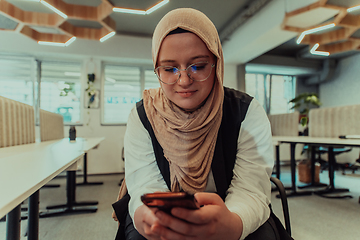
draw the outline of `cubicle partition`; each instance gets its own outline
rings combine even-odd
[[[41,109],[40,110],[40,133],[41,141],[47,141],[60,139],[64,138],[64,129],[63,116],[59,114],[54,113]]]
[[[271,125],[272,135],[275,136],[298,136],[299,128],[299,113],[300,112],[296,111],[292,113],[279,114],[269,115],[268,117]]]
[[[268,115],[269,120],[271,127],[272,135],[275,136],[298,136],[299,134],[299,113],[300,112],[296,111],[292,113],[278,114]],[[276,142],[272,141],[275,147],[276,167],[276,177],[280,179],[280,156],[286,156],[282,158],[290,159],[290,155],[289,148],[285,146],[281,149],[282,153],[281,155],[280,152],[280,143],[275,141]]]
[[[335,107],[327,108],[323,108],[311,109],[309,113],[309,137],[332,137],[337,138],[343,135],[360,135],[360,104],[358,105],[352,105]]]
[[[19,145],[23,144],[34,143],[35,141],[35,134],[34,113],[34,109],[32,106],[16,101],[0,96],[0,147],[6,147]]]
[[[24,144],[35,143],[35,132],[34,113],[34,109],[32,106],[16,101],[0,96],[0,148],[15,146]],[[19,239],[20,235],[20,225],[16,223],[20,220],[21,209],[19,205],[12,210],[12,211],[8,213],[6,217],[7,225],[7,239]],[[35,200],[36,202],[38,199],[38,195],[37,195]],[[29,229],[29,231],[33,231],[35,229]],[[32,212],[30,217],[34,216]],[[35,202],[30,199],[29,201]]]
[[[63,116],[59,114],[54,113],[41,109],[39,110],[40,120],[40,136],[41,142],[53,140],[57,140],[65,138],[64,137],[64,131]],[[43,186],[46,187],[60,187],[60,185],[58,184],[47,184]]]

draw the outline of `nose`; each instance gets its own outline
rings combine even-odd
[[[192,84],[193,82],[193,81],[188,75],[187,71],[185,70],[180,70],[179,74],[179,80],[178,78],[177,84],[181,86],[187,86]]]

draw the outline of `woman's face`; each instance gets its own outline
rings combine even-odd
[[[196,35],[192,33],[180,33],[167,36],[163,41],[158,56],[157,67],[162,66],[171,66],[180,69],[186,69],[189,65],[200,62],[206,61],[210,64],[216,64],[214,55],[210,52],[203,41]],[[199,108],[209,95],[214,85],[215,73],[216,67],[213,67],[210,76],[204,81],[198,82],[189,78],[185,71],[181,71],[180,79],[174,84],[165,84],[160,82],[163,91],[169,100],[170,100],[179,107],[186,111],[193,111]]]

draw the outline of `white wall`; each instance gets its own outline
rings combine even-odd
[[[333,78],[327,82],[320,85],[319,90],[319,97],[323,104],[322,108],[323,107],[329,107],[349,105],[356,104],[360,104],[360,70],[359,66],[360,58],[360,54],[355,55],[339,61],[336,72]]]
[[[239,64],[244,64],[272,49],[291,39],[297,35],[295,32],[285,31],[281,29],[281,25],[285,16],[287,4],[291,4],[291,8],[302,7],[298,0],[272,0],[261,9],[255,16],[251,18],[244,24],[234,31],[230,37],[230,41],[225,41],[223,44],[224,57],[226,63]]]
[[[360,53],[353,56],[340,60],[333,78],[319,86],[319,95],[320,99],[323,104],[322,107],[330,107],[360,104],[360,70],[359,66],[360,58]],[[341,154],[336,157],[337,161],[343,163],[348,162],[353,163],[359,157],[359,148],[355,148],[349,153]],[[323,156],[323,159],[327,159],[327,156]],[[360,121],[359,126],[360,128]]]
[[[235,64],[225,64],[224,69],[224,80],[223,85],[230,88],[237,89],[238,89],[237,76],[237,65]]]

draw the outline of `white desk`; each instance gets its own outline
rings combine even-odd
[[[39,201],[39,189],[64,170],[68,170],[67,175],[68,179],[67,184],[67,189],[68,201],[64,213],[89,212],[95,212],[95,208],[84,208],[78,211],[73,208],[76,206],[75,195],[75,172],[77,169],[77,162],[84,158],[85,154],[92,149],[97,147],[104,138],[79,138],[74,142],[70,142],[68,138],[63,139],[22,145],[12,147],[0,148],[0,218],[7,214],[7,239],[16,240],[20,239],[20,204],[29,197],[29,220],[28,239],[38,239]]]
[[[62,140],[50,141],[42,143],[36,143],[3,148],[0,148],[0,191],[1,195],[0,202],[0,218],[8,213],[7,224],[7,229],[10,230],[8,239],[15,239],[19,236],[20,228],[20,205],[24,200],[33,195],[38,198],[38,190],[44,185],[60,173],[73,165],[84,156],[84,152],[79,150],[75,145],[69,143],[67,138]],[[29,222],[33,220],[32,216],[29,215]],[[36,214],[38,219],[38,211]]]
[[[328,153],[329,157],[329,176],[330,184],[326,189],[314,192],[322,196],[326,196],[326,194],[331,193],[345,192],[349,189],[339,189],[335,188],[334,183],[334,169],[335,159],[333,149],[335,147],[360,147],[360,139],[351,139],[329,138],[318,137],[298,136],[294,137],[286,136],[273,136],[273,142],[284,143],[290,143],[291,149],[291,168],[292,184],[291,188],[292,192],[288,196],[294,196],[298,195],[311,194],[310,192],[296,192],[296,175],[295,152],[295,147],[297,143],[306,144],[310,146],[323,146],[328,147],[329,151]],[[314,166],[311,170],[314,171]],[[311,162],[314,164],[314,161]]]
[[[86,213],[91,213],[97,211],[97,207],[88,205],[96,205],[99,203],[96,201],[90,201],[76,202],[76,175],[77,165],[75,168],[67,169],[67,186],[66,188],[67,202],[64,204],[49,206],[46,208],[53,211],[48,212],[39,214],[41,218],[49,217],[67,214]],[[84,151],[84,161],[86,160],[87,152],[96,147],[106,138],[102,137],[92,138],[76,138],[76,140],[69,143],[70,144],[79,151]],[[70,141],[67,139],[68,143]]]

